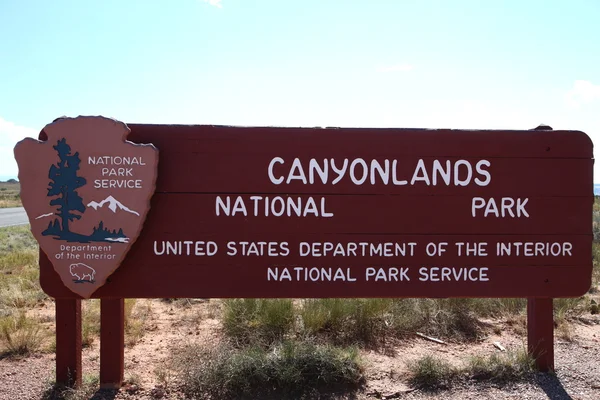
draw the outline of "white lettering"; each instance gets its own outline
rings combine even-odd
[[[286,182],[288,184],[293,180],[301,180],[303,184],[307,184],[307,180],[305,175],[301,164],[300,159],[296,158],[293,162],[292,166],[288,175],[288,178]]]
[[[480,178],[475,178],[475,183],[480,186],[488,186],[491,181],[491,175],[487,170],[483,169],[484,165],[486,167],[490,167],[491,163],[487,160],[480,160],[476,165],[476,171],[480,174],[486,177],[485,178],[484,180],[478,179]]]
[[[424,181],[428,187],[430,184],[430,182],[428,174],[424,164],[424,160],[420,159],[414,172],[413,176],[411,180],[411,185],[413,185],[418,181]],[[421,175],[418,174],[421,173]]]
[[[269,164],[268,171],[268,175],[272,183],[277,185],[282,183],[285,179],[283,177],[275,178],[273,170],[275,163],[277,163],[284,164],[284,160],[280,157],[274,157]]]
[[[365,182],[368,177],[368,167],[366,163],[363,159],[358,158],[353,161],[350,166],[350,176],[353,183],[357,185],[361,185]],[[363,173],[362,171],[362,176],[359,180],[356,176],[356,167],[359,163],[362,167]]]

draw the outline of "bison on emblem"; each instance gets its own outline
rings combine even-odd
[[[75,277],[74,281],[79,282],[85,282],[94,283],[94,276],[96,272],[93,268],[85,264],[81,263],[70,264],[70,272],[73,277]]]

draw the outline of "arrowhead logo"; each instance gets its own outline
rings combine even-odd
[[[130,130],[124,123],[103,117],[80,117],[74,118],[61,118],[45,127],[46,141],[27,138],[16,144],[14,151],[19,168],[19,179],[21,183],[21,198],[30,222],[32,232],[66,286],[72,291],[85,298],[89,298],[119,266],[131,246],[140,234],[155,188],[158,160],[158,151],[152,144],[135,144],[125,140]]]

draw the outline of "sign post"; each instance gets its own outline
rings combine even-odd
[[[539,370],[543,372],[554,370],[554,348],[553,343],[554,339],[553,334],[554,330],[553,311],[553,302],[551,298],[529,298],[527,305],[527,335],[528,351],[536,361],[536,365]]]
[[[581,296],[590,288],[592,267],[593,150],[589,136],[577,131],[522,131],[247,127],[125,124],[96,117],[79,117],[48,125],[41,134],[42,143],[20,143],[15,150],[20,169],[24,205],[43,251],[40,260],[40,282],[45,292],[56,299],[101,298],[119,316],[122,298],[195,298],[458,297],[528,297],[529,349],[542,369],[553,368],[551,298]],[[47,177],[49,164],[61,168],[62,159],[79,152],[77,179],[84,179],[92,190],[88,191],[77,180],[64,195],[83,198],[81,209],[71,208],[74,220],[66,234],[62,212],[51,207],[61,203]],[[76,138],[84,134],[81,125],[98,136],[118,125],[129,147],[92,148]],[[59,261],[76,257],[115,261],[103,263],[92,280],[88,270]],[[25,146],[50,147],[63,137],[74,146],[71,152],[49,150],[33,160]],[[102,341],[123,334],[110,317],[104,315]],[[105,359],[122,365],[122,346],[107,344]],[[119,373],[104,371],[105,383],[122,381],[122,367]],[[139,143],[145,153],[137,155],[134,143]]]
[[[67,299],[56,299],[55,303],[56,323],[56,382],[68,386],[80,386],[82,377],[82,347],[81,314],[81,299]]]
[[[100,384],[102,388],[119,388],[124,378],[124,349],[125,345],[124,340],[124,298],[118,298],[116,299],[101,299],[101,306],[100,358]]]

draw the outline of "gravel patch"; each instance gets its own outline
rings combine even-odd
[[[42,394],[54,376],[54,356],[47,354],[38,354],[26,358],[16,359],[4,359],[0,360],[0,400],[19,400],[40,399]]]

